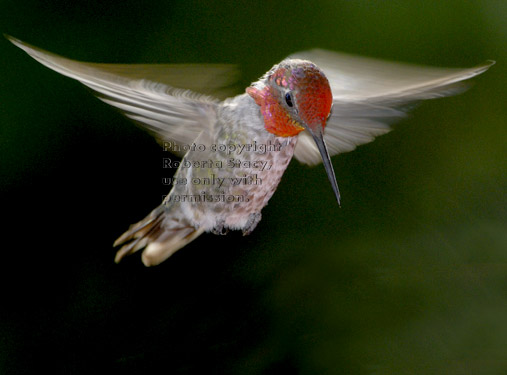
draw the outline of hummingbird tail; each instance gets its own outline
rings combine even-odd
[[[142,261],[147,266],[158,265],[180,249],[203,233],[203,229],[193,227],[185,218],[175,216],[173,211],[168,211],[163,204],[152,211],[146,218],[135,224],[131,225],[129,229],[115,241],[114,246],[123,245],[117,253],[115,257],[115,262],[117,263],[126,256],[145,248],[142,254]]]

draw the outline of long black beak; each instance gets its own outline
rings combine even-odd
[[[341,206],[340,201],[340,194],[334,171],[326,145],[323,138],[323,130],[321,125],[314,131],[308,128],[307,128],[312,136],[318,148],[321,155],[326,172],[329,180],[332,186],[337,201],[339,206]]]

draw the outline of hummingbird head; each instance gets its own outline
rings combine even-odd
[[[281,137],[295,136],[305,129],[311,134],[321,154],[326,171],[335,193],[336,199],[340,204],[340,196],[334,172],[323,137],[327,119],[330,115],[333,99],[331,90],[328,80],[322,70],[310,61],[295,59],[286,59],[272,68],[260,81],[247,88],[246,92],[252,97],[259,106],[264,119],[265,129],[269,132]]]
[[[329,83],[323,72],[314,64],[308,61],[293,59],[286,59],[272,68],[259,82],[250,87],[246,91],[258,104],[264,117],[266,130],[278,136],[285,137],[296,135],[305,129],[312,130],[320,127],[324,128],[332,106],[332,95]]]

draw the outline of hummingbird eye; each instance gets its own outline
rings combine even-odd
[[[288,91],[285,95],[285,100],[287,105],[292,108],[293,107],[293,103],[291,94]]]

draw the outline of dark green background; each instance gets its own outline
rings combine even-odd
[[[45,68],[5,40],[1,41],[0,115],[1,247],[0,374],[49,373],[56,374],[124,373],[141,374],[507,374],[507,326],[506,119],[507,3],[503,1],[275,1],[269,2],[153,1],[44,1],[0,1],[0,31],[71,58],[100,62],[146,63],[177,62],[232,62],[243,67],[242,88],[288,54],[296,51],[316,47],[414,63],[466,68],[492,58],[498,63],[475,81],[474,87],[464,95],[425,103],[397,126],[394,132],[333,161],[342,193],[343,207],[338,209],[322,166],[311,168],[292,162],[255,232],[247,238],[235,232],[223,238],[205,234],[157,268],[144,268],[136,255],[115,266],[112,241],[132,223],[144,217],[168,191],[161,183],[163,153],[152,139],[76,83]]]

